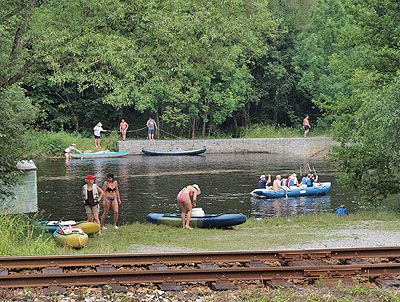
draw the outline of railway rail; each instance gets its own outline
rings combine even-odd
[[[98,254],[4,257],[0,257],[0,288],[37,287],[49,288],[53,291],[59,291],[72,286],[102,286],[107,284],[111,285],[113,290],[120,290],[124,288],[120,285],[149,284],[157,284],[162,290],[178,290],[182,287],[178,283],[189,283],[193,282],[209,284],[214,289],[235,289],[235,282],[244,281],[258,280],[271,286],[289,286],[294,283],[312,284],[321,279],[327,284],[336,284],[341,281],[364,280],[369,282],[373,281],[380,286],[400,286],[400,282],[397,278],[400,274],[400,247],[374,248],[314,249],[301,250],[259,251],[197,252],[162,253],[149,254],[145,253],[125,254]]]

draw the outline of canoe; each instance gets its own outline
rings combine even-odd
[[[151,150],[145,147],[142,148],[142,152],[146,155],[154,155],[152,156],[163,155],[177,156],[186,155],[196,155],[204,153],[206,151],[206,147],[204,145],[202,148],[194,150],[186,150],[176,149],[168,151],[161,151]]]
[[[73,220],[70,220],[66,221],[46,221],[36,222],[35,225],[46,232],[52,233],[57,230],[60,226],[76,226],[81,228],[86,234],[91,235],[99,232],[100,228],[100,226],[96,223],[82,221],[84,222],[77,222]]]
[[[312,187],[289,189],[285,192],[284,190],[274,191],[270,189],[257,189],[253,190],[250,194],[255,197],[274,198],[280,198],[288,196],[289,197],[310,196],[315,195],[322,195],[327,193],[331,187],[331,182],[325,182],[319,184]]]
[[[103,158],[120,157],[125,156],[129,154],[129,151],[119,152],[105,152],[99,151],[101,152],[91,153],[81,153],[83,154],[76,153],[72,153],[69,155],[73,158],[87,159],[96,158]]]
[[[241,214],[207,214],[203,216],[192,217],[190,221],[190,226],[194,227],[205,228],[223,228],[241,224],[247,221],[246,215]],[[165,214],[151,213],[146,216],[146,220],[152,223],[159,224],[163,224],[182,227],[181,214]]]
[[[86,244],[88,240],[88,236],[80,227],[76,226],[66,226],[64,227],[59,227],[55,232],[54,230],[53,236],[58,243],[64,246],[68,246],[77,249],[83,248]]]

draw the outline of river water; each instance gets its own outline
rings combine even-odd
[[[57,220],[62,218],[80,220],[86,218],[80,193],[87,174],[96,175],[96,182],[101,188],[108,172],[114,173],[119,184],[122,202],[119,212],[119,224],[143,221],[148,213],[179,213],[176,195],[184,185],[196,183],[201,187],[202,193],[198,199],[197,206],[202,208],[207,214],[224,213],[242,213],[248,216],[264,218],[272,216],[285,216],[318,212],[332,212],[344,203],[351,212],[356,206],[357,194],[346,189],[335,181],[339,173],[332,164],[317,160],[258,153],[256,154],[208,154],[201,156],[147,156],[137,155],[124,158],[102,159],[72,159],[68,164],[64,159],[50,160],[40,160],[35,162],[38,168],[38,199],[40,215],[45,219]],[[332,188],[326,196],[271,199],[252,198],[249,193],[257,187],[260,174],[283,175],[295,173],[299,176],[301,165],[303,174],[307,166],[315,167],[321,182],[332,181]],[[109,217],[105,223],[112,223]]]

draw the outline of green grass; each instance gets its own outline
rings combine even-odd
[[[101,142],[102,149],[95,148],[94,142],[94,138],[87,138],[78,133],[56,132],[38,131],[40,132],[32,131],[28,131],[23,137],[26,148],[26,156],[32,158],[48,156],[63,156],[63,150],[75,142],[77,149],[83,152],[87,150],[96,151],[104,150],[117,151],[117,142],[120,137],[116,132],[109,135],[102,135]]]
[[[167,250],[232,250],[277,249],[290,246],[300,246],[328,240],[334,240],[345,237],[339,232],[344,229],[357,229],[361,226],[373,230],[387,230],[396,231],[400,230],[400,219],[392,212],[375,212],[363,211],[349,216],[339,217],[333,214],[316,214],[288,217],[278,217],[266,219],[260,221],[251,218],[244,224],[228,229],[202,229],[186,230],[176,227],[146,223],[136,223],[128,225],[122,225],[118,231],[110,228],[101,235],[95,235],[90,238],[86,247],[81,250],[74,250],[56,245],[50,234],[41,234],[32,225],[32,221],[24,215],[0,216],[0,230],[3,243],[0,247],[0,255],[26,255],[90,253],[117,253],[142,251]]]
[[[257,124],[251,126],[247,128],[242,128],[240,137],[245,138],[286,138],[303,137],[304,133],[304,129],[300,127],[294,128],[290,127],[267,125]],[[330,136],[326,131],[316,130],[312,128],[308,134],[307,137],[324,136]]]

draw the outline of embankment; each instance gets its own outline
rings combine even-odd
[[[329,151],[336,142],[329,137],[310,137],[306,138],[252,138],[218,139],[181,140],[157,140],[153,141],[145,140],[136,140],[118,141],[119,151],[128,151],[134,154],[142,154],[142,148],[146,147],[152,150],[170,150],[180,148],[183,150],[197,149],[203,146],[207,147],[207,153],[259,153],[282,154],[293,156],[300,156],[317,158],[322,157]]]

